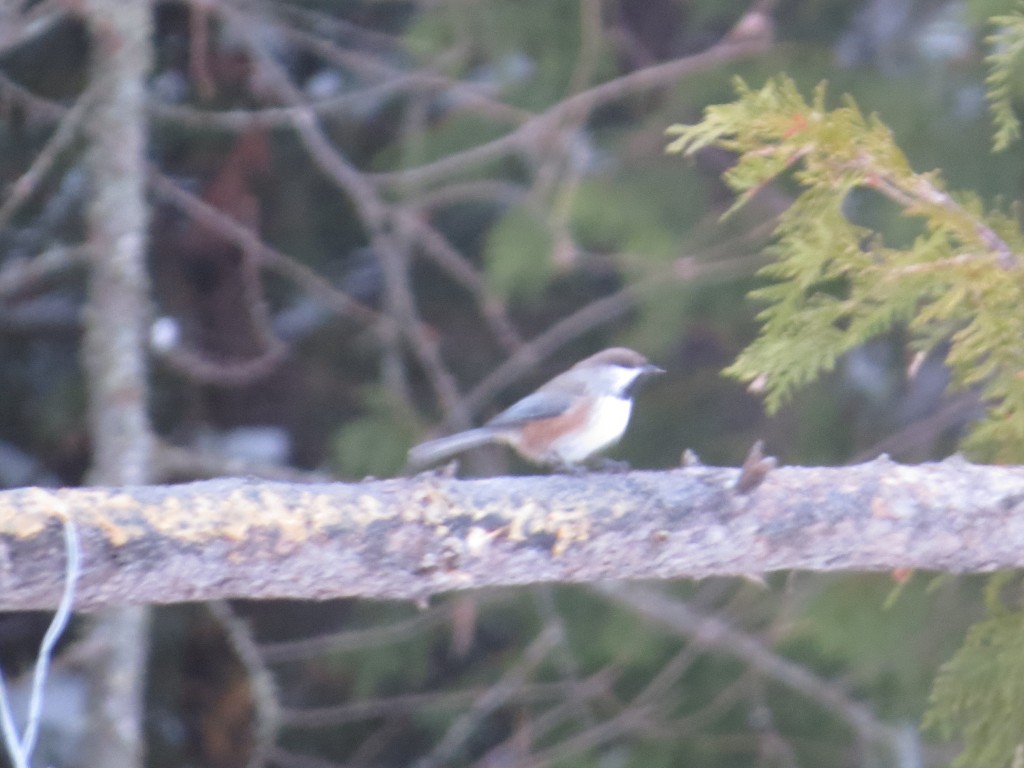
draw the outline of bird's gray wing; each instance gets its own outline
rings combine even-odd
[[[525,397],[497,415],[487,422],[487,427],[505,427],[517,426],[535,419],[551,418],[564,414],[576,401],[577,396],[571,393],[556,393],[548,391],[538,391]]]

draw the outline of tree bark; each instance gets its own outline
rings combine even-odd
[[[149,423],[146,345],[149,311],[149,295],[145,261],[148,212],[144,191],[146,160],[145,82],[151,66],[152,6],[147,0],[87,0],[81,6],[89,27],[92,63],[90,87],[95,93],[94,107],[87,122],[93,193],[88,214],[91,267],[82,356],[89,393],[89,414],[93,456],[89,482],[115,485],[148,483],[151,464],[152,437]],[[97,615],[90,628],[89,725],[83,748],[82,765],[141,767],[144,757],[142,730],[149,619],[148,609],[112,603],[116,608]]]
[[[923,569],[960,573],[1024,566],[1024,468],[973,465],[956,458],[939,463],[905,467],[884,459],[846,468],[783,468],[770,471],[760,485],[745,495],[734,490],[739,470],[698,466],[673,471],[459,480],[437,475],[350,484],[299,485],[231,479],[181,485],[58,490],[24,489],[0,493],[0,610],[53,607],[61,589],[63,557],[60,521],[68,513],[80,528],[84,560],[77,598],[78,608],[230,598],[331,598],[351,596],[421,600],[443,591],[543,582],[597,582],[601,580],[695,578],[798,569],[817,571]]]

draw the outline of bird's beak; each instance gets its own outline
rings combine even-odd
[[[655,365],[651,364],[648,364],[643,367],[641,374],[644,378],[648,377],[663,374],[667,371]]]

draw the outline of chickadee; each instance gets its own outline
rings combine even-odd
[[[409,451],[409,464],[414,467],[426,466],[472,448],[491,443],[501,443],[511,446],[524,458],[536,464],[563,467],[579,466],[594,454],[616,443],[626,430],[632,409],[632,398],[640,382],[664,371],[633,350],[619,347],[607,349],[581,361],[494,417],[483,426],[419,444]]]

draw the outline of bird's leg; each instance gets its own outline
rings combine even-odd
[[[552,465],[552,471],[558,474],[562,474],[579,477],[587,474],[589,470],[585,464],[581,463],[572,463],[560,461]]]
[[[593,467],[595,471],[606,473],[622,473],[629,472],[631,469],[629,462],[624,460],[617,460],[606,457],[600,457],[593,462]]]

